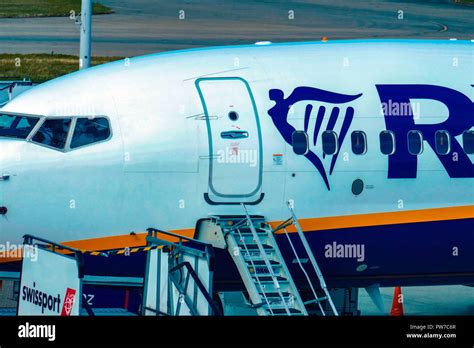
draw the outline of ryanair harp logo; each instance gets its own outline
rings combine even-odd
[[[409,153],[407,139],[408,131],[416,130],[423,135],[423,140],[429,146],[444,168],[450,178],[474,178],[474,165],[464,150],[460,142],[463,132],[474,127],[474,104],[468,96],[456,90],[441,86],[430,85],[376,84],[376,88],[381,102],[386,129],[394,133],[395,137],[396,150],[394,154],[387,156],[388,166],[388,179],[417,178],[418,156]],[[354,117],[354,109],[350,104],[363,95],[346,95],[309,87],[297,87],[285,100],[283,90],[273,89],[269,90],[269,98],[276,103],[268,112],[280,134],[288,144],[292,145],[292,133],[297,130],[304,130],[312,140],[311,145],[315,146],[305,156],[314,166],[320,174],[329,190],[330,186],[327,176],[332,174],[341,147],[346,137]],[[424,122],[416,124],[411,99],[433,100],[445,105],[448,112],[447,118],[439,123],[432,124]],[[326,130],[335,131],[338,135],[338,150],[332,157],[327,170],[322,160],[315,152],[314,148],[317,143],[319,134],[323,132],[324,125]],[[450,151],[444,155],[436,151],[436,134],[439,129],[449,132],[451,138]],[[304,123],[296,126],[290,124],[290,120],[294,123],[302,120],[292,120],[288,116],[293,105],[300,102],[307,102],[304,114]],[[403,116],[388,106],[407,106],[408,110]],[[313,107],[321,103],[317,111],[313,112]]]
[[[290,110],[294,104],[301,102],[307,102],[305,109],[303,129],[310,137],[310,143],[316,147],[320,133],[333,130],[338,133],[339,149],[346,137],[354,116],[354,108],[349,104],[363,95],[362,94],[352,95],[348,95],[336,93],[312,87],[297,87],[285,100],[283,91],[278,89],[273,89],[269,91],[269,98],[276,103],[268,112],[274,124],[286,142],[291,145],[293,132],[302,129],[297,129],[289,122],[288,118]],[[326,184],[328,191],[330,188],[328,177],[332,173],[339,154],[339,150],[333,155],[328,169],[325,168],[322,160],[311,148],[305,156],[316,168]],[[331,106],[320,105],[318,109],[313,112],[314,104],[318,103],[330,104]],[[338,130],[334,129],[337,125],[340,129]],[[322,129],[323,123],[325,124],[325,129]],[[342,122],[337,122],[340,118]],[[314,131],[309,132],[310,128]]]

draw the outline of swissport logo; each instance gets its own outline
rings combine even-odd
[[[76,290],[69,288],[67,288],[65,297],[61,313],[61,316],[71,316],[72,310],[74,304],[76,292]]]

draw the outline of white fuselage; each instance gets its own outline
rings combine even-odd
[[[108,141],[66,152],[53,150],[30,141],[0,138],[0,171],[10,176],[9,182],[0,182],[0,205],[8,207],[8,213],[0,218],[0,241],[19,242],[24,234],[29,233],[60,242],[120,235],[144,231],[149,227],[171,230],[193,229],[199,219],[218,214],[242,214],[239,206],[225,203],[248,202],[251,213],[264,215],[270,221],[284,220],[288,214],[285,201],[292,200],[299,218],[330,217],[474,205],[473,178],[451,178],[432,148],[427,145],[418,159],[415,178],[388,179],[388,157],[380,152],[379,135],[386,127],[377,85],[406,84],[437,85],[455,90],[473,100],[473,42],[355,41],[343,43],[318,43],[231,47],[174,52],[124,60],[72,74],[43,84],[14,99],[1,112],[57,117],[72,116],[107,116],[111,121],[112,138]],[[286,98],[297,88],[305,86],[360,98],[341,104],[341,116],[349,106],[356,111],[331,175],[329,171],[332,156],[320,156],[327,173],[330,190],[312,163],[304,156],[296,155],[277,129],[268,113],[276,104],[269,96],[270,90],[281,90]],[[449,116],[446,106],[439,102],[419,99],[421,116],[417,123],[435,124],[443,122]],[[302,130],[307,104],[326,105],[326,114],[320,127],[326,129],[334,104],[303,101],[294,104],[288,114],[288,123]],[[367,133],[367,153],[355,156],[351,149],[351,133],[355,129]],[[315,105],[308,127],[312,152],[321,152],[321,140],[313,147],[314,119],[318,110]],[[251,135],[244,139],[230,140],[219,137],[221,132],[249,131]],[[365,188],[363,194],[355,195],[350,188],[355,179],[362,179]],[[240,119],[229,121],[228,113],[236,110]],[[333,128],[338,132],[344,117],[339,117]],[[211,204],[203,198],[205,193],[216,204]],[[210,162],[214,171],[210,175]]]

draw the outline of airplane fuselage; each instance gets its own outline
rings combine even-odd
[[[272,223],[288,219],[287,201],[291,202],[328,282],[339,285],[378,284],[439,284],[474,283],[474,177],[473,154],[465,150],[474,124],[474,71],[472,42],[410,41],[388,40],[256,45],[180,51],[129,59],[82,71],[40,85],[12,100],[0,113],[41,116],[27,139],[0,137],[0,174],[10,178],[0,182],[0,205],[9,210],[0,219],[0,242],[20,243],[27,233],[91,250],[116,248],[143,244],[143,232],[150,226],[194,237],[197,222],[212,215],[241,215],[240,202],[246,203],[251,213],[263,215]],[[34,136],[47,119],[64,119],[66,130],[93,116],[109,124],[110,136],[94,143],[73,148],[74,135],[69,131],[62,147]]]

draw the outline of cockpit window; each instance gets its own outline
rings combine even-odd
[[[33,137],[31,141],[41,144],[62,150],[65,146],[70,126],[71,126],[71,118],[53,118],[51,119],[46,119],[42,125]]]
[[[106,140],[110,137],[111,133],[108,119],[101,117],[103,118],[79,118],[77,119],[70,147],[72,149],[88,145]]]
[[[30,133],[36,125],[40,119],[39,117],[20,116],[0,114],[0,137],[8,137],[13,138],[26,139]]]

